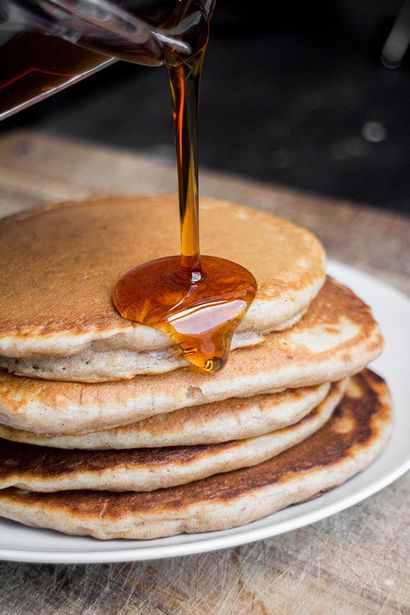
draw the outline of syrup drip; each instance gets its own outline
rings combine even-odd
[[[201,274],[198,280],[192,278],[180,266],[180,256],[171,256],[143,264],[125,274],[119,281],[114,289],[113,298],[115,305],[121,305],[121,313],[125,318],[158,328],[171,336],[180,347],[185,357],[196,366],[206,372],[216,371],[225,365],[228,358],[232,336],[252,301],[256,290],[255,278],[244,268],[225,259],[209,256],[201,256]]]

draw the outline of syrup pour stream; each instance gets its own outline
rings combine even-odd
[[[222,258],[200,255],[199,230],[198,150],[198,112],[200,76],[207,43],[207,36],[205,44],[193,57],[182,62],[169,50],[165,55],[171,91],[176,145],[179,197],[181,255],[162,258],[138,266],[121,277],[115,286],[112,295],[113,303],[124,318],[158,328],[172,337],[188,360],[203,371],[210,372],[219,370],[227,361],[233,334],[253,300],[257,286],[254,276],[242,266]]]

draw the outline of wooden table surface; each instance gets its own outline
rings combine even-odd
[[[0,613],[17,615],[90,613],[186,615],[190,614],[235,615],[299,614],[304,615],[373,613],[382,614],[401,613],[410,615],[410,473],[359,505],[313,525],[270,539],[225,551],[145,563],[90,565],[41,565],[0,562]],[[16,132],[0,138],[0,216],[46,202],[80,199],[92,194],[175,192],[175,168],[124,152],[32,133]],[[314,231],[326,246],[329,256],[372,273],[405,291],[410,292],[410,220],[396,214],[304,194],[235,177],[205,172],[201,174],[201,193],[243,203],[290,218]]]

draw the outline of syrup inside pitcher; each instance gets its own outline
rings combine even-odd
[[[40,0],[0,0],[0,120],[84,78],[118,59],[150,66],[158,66],[165,63],[178,65],[206,48],[209,32],[209,22],[213,7],[213,0]]]

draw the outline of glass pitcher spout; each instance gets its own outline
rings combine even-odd
[[[205,45],[209,34],[209,21],[214,4],[212,0],[76,0],[0,0],[0,120],[84,78],[117,59],[150,66],[159,66],[165,62],[177,64],[185,62]]]

